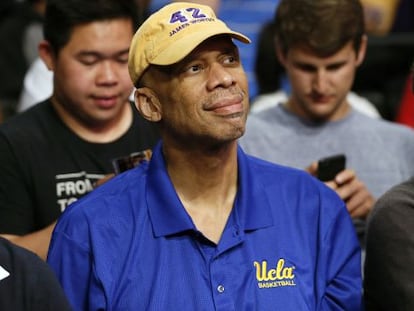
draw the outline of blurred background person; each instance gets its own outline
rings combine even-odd
[[[376,106],[382,117],[388,120],[400,122],[400,108],[409,68],[412,62],[412,52],[414,49],[414,1],[410,0],[362,0],[365,16],[366,32],[368,36],[368,43],[366,55],[364,63],[359,67],[358,72],[353,85],[353,90],[362,96],[366,98]]]
[[[275,17],[276,44],[277,56],[285,69],[291,89],[288,99],[281,104],[253,115],[248,119],[246,133],[239,141],[248,153],[270,161],[307,170],[314,175],[318,174],[317,160],[342,153],[346,156],[346,167],[326,182],[345,202],[359,236],[362,248],[365,241],[365,221],[371,210],[376,199],[391,187],[414,175],[414,132],[406,127],[382,119],[369,117],[351,106],[347,96],[352,86],[358,67],[363,63],[367,44],[367,37],[365,33],[363,9],[359,0],[300,0],[294,1],[282,0],[278,7]],[[314,25],[310,27],[302,25]]]
[[[0,41],[3,42],[0,52],[0,103],[4,119],[11,117],[16,113],[16,108],[23,84],[24,76],[30,65],[37,56],[37,48],[39,43],[42,39],[42,26],[46,0],[27,0],[23,1],[13,1],[3,9],[2,16],[0,23]]]

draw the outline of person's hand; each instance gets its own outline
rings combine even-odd
[[[326,184],[334,190],[343,199],[352,218],[366,218],[372,209],[375,202],[374,198],[368,190],[365,184],[360,180],[358,178],[353,170],[347,169],[337,174],[334,181],[327,182]]]
[[[317,174],[318,166],[318,162],[312,162],[314,163],[310,163],[312,164],[308,166],[305,170],[313,176],[315,176],[316,178]]]
[[[325,184],[336,192],[346,204],[348,212],[349,212],[352,218],[366,218],[372,209],[375,200],[363,182],[358,179],[355,172],[349,169],[345,169],[336,175],[335,179],[331,181],[325,182]],[[317,162],[313,162],[310,166],[305,169],[312,175],[316,176],[318,167]]]

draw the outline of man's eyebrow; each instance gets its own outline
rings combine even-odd
[[[114,55],[118,55],[129,54],[129,48],[122,50],[115,53]]]
[[[329,68],[334,68],[341,67],[347,63],[347,61],[337,61],[339,62],[335,62],[327,65],[326,67]]]
[[[293,61],[294,66],[299,67],[314,68],[318,67],[317,66],[305,61]]]
[[[115,57],[127,54],[129,53],[129,49],[130,48],[119,51],[118,51],[112,54],[108,54],[104,53],[94,50],[83,50],[77,53],[76,55],[79,57],[85,57],[92,56],[100,58],[111,57]]]
[[[341,67],[347,63],[347,60],[337,60],[339,61],[334,61],[325,65],[324,67],[329,68]],[[309,63],[305,61],[293,61],[293,64],[296,66],[310,68],[317,68],[318,66],[311,63]]]

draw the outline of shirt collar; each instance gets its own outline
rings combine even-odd
[[[146,196],[150,217],[155,235],[159,237],[196,229],[190,217],[184,208],[176,192],[168,175],[162,151],[162,142],[159,142],[154,148],[151,160],[148,169]],[[239,186],[234,207],[232,213],[235,213],[235,220],[241,230],[253,230],[273,225],[273,218],[264,188],[260,181],[260,177],[253,173],[248,156],[239,147],[237,154],[239,170]]]

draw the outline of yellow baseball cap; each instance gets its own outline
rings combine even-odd
[[[225,23],[218,19],[211,8],[207,6],[194,3],[179,2],[175,2],[165,6],[153,14],[139,27],[132,40],[129,53],[128,67],[130,76],[134,85],[138,82],[144,72],[150,64],[159,65],[169,65],[177,63],[184,58],[201,43],[210,37],[221,34],[227,34],[240,41],[246,43],[250,43],[250,39],[242,34],[229,29]]]

